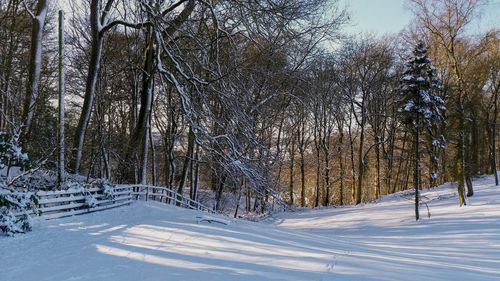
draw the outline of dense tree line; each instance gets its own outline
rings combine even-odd
[[[66,167],[69,172],[121,182],[164,185],[195,198],[204,190],[213,191],[216,209],[223,209],[228,196],[244,204],[246,211],[265,211],[272,203],[287,203],[308,208],[336,204],[356,204],[415,186],[429,187],[451,180],[458,180],[461,205],[473,194],[471,176],[493,172],[496,168],[496,143],[500,79],[500,32],[496,29],[480,35],[467,33],[466,28],[479,12],[482,2],[477,0],[432,1],[422,0],[407,1],[415,13],[414,23],[399,35],[376,38],[369,35],[349,37],[343,35],[342,28],[348,21],[347,13],[334,0],[269,0],[249,1],[73,0],[68,7],[66,30]],[[56,5],[46,0],[0,0],[0,130],[19,137],[19,141],[36,161],[45,160],[45,168],[54,169],[57,162],[57,29]],[[442,84],[440,92],[446,106],[445,121],[416,136],[401,108],[401,83],[406,59],[420,41],[426,45]],[[415,163],[421,163],[421,177],[414,177]],[[421,153],[413,153],[420,143]]]

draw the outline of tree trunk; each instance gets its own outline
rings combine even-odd
[[[458,186],[457,186],[459,197],[459,205],[462,206],[467,204],[466,199],[465,185],[466,181],[465,168],[465,146],[464,141],[465,143],[464,128],[463,130],[464,122],[462,117],[460,121],[459,141],[458,146],[459,144],[458,151],[457,172],[456,174]]]
[[[153,99],[154,77],[154,59],[155,53],[154,34],[152,30],[148,27],[148,39],[144,63],[144,71],[142,79],[141,92],[141,103],[136,125],[133,132],[130,136],[127,147],[127,150],[124,162],[122,164],[122,181],[129,182],[133,181],[132,171],[136,169],[135,165],[131,164],[136,157],[141,147],[147,146],[148,123],[151,117],[151,111]],[[147,155],[147,150],[142,149],[142,160],[145,156],[144,151]],[[142,166],[146,162],[142,161]]]
[[[471,176],[472,177],[472,171],[471,157],[471,153],[468,148],[466,151],[464,147],[464,149],[466,162],[465,165],[465,181],[467,189],[467,197],[472,197],[474,193]],[[470,144],[471,140],[469,139],[467,143]],[[471,137],[470,133],[468,137]],[[469,148],[472,145],[468,145]],[[476,172],[475,170],[474,173]]]
[[[100,12],[99,5],[99,0],[92,0],[90,6],[90,20],[91,42],[91,49],[89,66],[86,80],[86,84],[83,107],[80,115],[73,142],[73,150],[74,158],[71,167],[72,171],[77,174],[80,172],[81,163],[86,130],[90,119],[96,91],[103,45],[103,37],[100,31],[100,25],[101,25],[99,17]]]
[[[415,184],[414,182],[415,188],[415,217],[418,222],[419,218],[419,201],[420,179],[420,132],[419,115],[417,114],[416,122],[415,135]]]
[[[292,205],[294,204],[294,164],[295,146],[295,138],[293,135],[292,138],[290,152],[290,164],[289,169],[290,173],[289,178],[289,191],[290,193],[289,204]]]
[[[198,192],[199,188],[199,145],[195,143],[195,146],[193,159],[191,162],[191,191],[190,195],[191,199],[196,201],[197,199]],[[241,196],[241,190],[240,192],[240,198]]]
[[[301,164],[300,162],[301,181],[301,207],[305,207],[306,205],[305,183],[305,155],[305,151],[301,149],[300,154],[300,158]]]
[[[385,184],[385,194],[391,194],[392,178],[393,169],[394,157],[394,144],[395,134],[394,129],[393,122],[391,122],[388,138],[388,149],[383,143],[382,148],[383,154],[386,161],[385,167],[384,172],[385,170],[385,180],[384,178]]]
[[[339,202],[341,206],[345,203],[343,202],[344,184],[344,175],[345,173],[344,168],[343,149],[343,145],[344,133],[342,128],[339,128],[340,132],[339,133],[339,151],[338,149],[339,155],[339,159],[340,179],[340,194],[339,196],[340,202]]]
[[[325,126],[322,141],[321,139],[323,151],[325,163],[324,173],[325,195],[325,206],[329,206],[331,202],[331,187],[330,174],[331,170],[330,163],[330,148],[331,134],[331,130],[327,130],[326,128],[327,124],[326,119],[326,115],[324,114],[323,118]]]
[[[356,184],[355,160],[354,151],[354,139],[352,133],[352,122],[350,119],[348,129],[350,145],[350,152],[351,172],[351,178],[352,176],[351,183],[351,198],[352,202],[355,202]]]
[[[168,107],[170,111],[167,123],[166,135],[164,141],[166,148],[166,153],[165,158],[166,162],[165,165],[165,183],[168,188],[173,188],[173,184],[174,176],[176,172],[175,155],[175,148],[177,125],[175,113],[175,109],[173,107],[172,95],[172,91],[168,91]]]
[[[59,45],[58,68],[58,80],[58,91],[59,133],[59,148],[58,171],[58,182],[60,185],[63,181],[65,176],[65,154],[64,115],[65,111],[64,107],[65,89],[65,76],[64,59],[65,55],[64,48],[64,13],[61,9],[59,12]]]
[[[316,144],[316,176],[315,195],[315,200],[314,207],[318,207],[319,205],[320,192],[321,174],[321,165],[320,152],[320,148],[319,144]],[[316,140],[315,140],[316,142],[318,141]]]
[[[249,187],[245,183],[246,191],[246,201],[245,205],[246,207],[246,212],[249,213],[251,212],[251,191]]]
[[[355,198],[355,203],[356,205],[361,203],[362,199],[362,191],[364,176],[365,163],[364,154],[364,121],[362,121],[360,130],[360,138],[358,161],[358,183],[356,187]],[[361,118],[364,119],[364,117]]]
[[[184,159],[184,163],[181,175],[178,186],[177,191],[180,194],[182,194],[185,184],[189,170],[191,159],[193,156],[194,144],[195,140],[195,136],[191,126],[190,126],[188,134],[188,146],[186,154]]]
[[[325,172],[324,176],[325,186],[325,206],[329,206],[331,202],[330,203],[331,192],[330,173],[331,169],[330,168],[330,164],[329,155],[326,155],[325,160]],[[326,150],[329,150],[327,146]]]
[[[140,183],[145,185],[146,183],[147,185],[147,173],[148,155],[150,128],[150,121],[148,121],[147,124],[146,131],[143,136],[142,145],[141,161],[140,178]]]
[[[496,114],[495,114],[495,118],[493,123],[492,126],[492,151],[492,160],[491,164],[492,166],[492,170],[494,174],[495,180],[495,185],[498,186],[499,184],[499,182],[497,170],[497,166],[496,143]],[[496,104],[495,106],[495,111],[496,113]]]
[[[226,178],[227,177],[223,176],[219,179],[218,185],[216,190],[215,205],[215,209],[216,211],[220,211],[221,209],[221,201]]]
[[[152,181],[152,185],[156,186],[158,184],[157,181],[157,173],[156,148],[155,143],[153,137],[152,131],[151,120],[152,116],[150,116],[149,125],[149,130],[148,128],[149,135],[149,139],[151,151],[151,171]]]
[[[398,169],[396,175],[396,177],[394,183],[391,188],[390,192],[391,194],[396,192],[398,190],[397,188],[400,180],[400,176],[402,172],[403,161],[403,157],[407,140],[407,132],[405,132],[403,137],[403,141],[401,150],[400,155],[400,160],[398,165]]]
[[[375,186],[376,184],[375,193],[375,198],[377,199],[380,197],[381,193],[381,180],[380,161],[380,137],[377,135],[375,139],[376,143],[375,145],[376,163],[376,175]]]
[[[245,179],[243,178],[239,187],[238,192],[238,198],[236,203],[235,212],[233,217],[236,218],[237,218],[240,204],[241,199],[242,195],[243,188],[245,183]]]
[[[20,141],[23,143],[29,143],[29,138],[35,108],[39,95],[39,85],[42,62],[42,46],[45,23],[48,9],[48,0],[39,0],[36,7],[36,13],[32,19],[32,23],[31,42],[27,84],[23,112],[23,126],[21,133]]]

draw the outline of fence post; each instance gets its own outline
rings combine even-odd
[[[146,186],[146,200],[144,201],[148,201],[149,191],[149,186]]]
[[[172,203],[170,204],[175,205],[177,204],[178,196],[176,190],[174,190],[176,189],[172,190]]]

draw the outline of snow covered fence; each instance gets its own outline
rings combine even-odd
[[[47,219],[52,219],[103,210],[113,208],[131,203],[133,199],[131,186],[113,186],[104,189],[97,187],[87,189],[79,188],[57,191],[39,191],[35,193],[38,198],[38,208],[33,212]]]
[[[131,194],[133,188],[129,186],[118,186],[106,184],[86,188],[75,182],[71,182],[68,189],[55,191],[44,191],[32,192],[24,190],[17,190],[0,186],[0,234],[13,235],[16,233],[23,233],[31,230],[31,217],[35,216],[39,216],[46,219],[51,219],[87,213],[116,207],[128,204],[132,202],[133,198]]]
[[[29,192],[17,192],[16,195],[35,195],[30,200],[31,209],[21,210],[13,210],[12,216],[19,217],[24,215],[37,216],[47,219],[52,219],[87,213],[113,208],[129,204],[135,200],[152,200],[189,209],[199,210],[211,213],[215,213],[212,209],[190,198],[178,193],[174,190],[163,187],[146,185],[111,185],[107,184],[100,187],[95,187],[85,188],[77,184],[70,185],[72,186],[66,190]]]
[[[167,204],[170,204],[189,209],[199,210],[211,213],[216,213],[211,208],[201,203],[183,195],[176,192],[175,190],[164,187],[147,185],[125,185],[132,187],[134,191],[131,193],[136,200],[146,200],[144,201],[152,200],[160,202]]]

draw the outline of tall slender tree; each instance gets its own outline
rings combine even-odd
[[[471,99],[471,96],[467,89],[467,78],[465,75],[468,55],[464,53],[463,43],[465,30],[478,12],[480,7],[484,0],[410,0],[417,21],[417,25],[421,26],[424,32],[432,43],[435,44],[437,50],[443,54],[444,58],[443,66],[449,70],[450,78],[447,84],[450,89],[449,97],[451,102],[454,115],[454,120],[458,128],[453,133],[453,137],[457,139],[456,156],[456,167],[455,178],[458,183],[459,201],[460,206],[466,204],[466,198],[473,195],[473,187],[471,177],[473,173],[466,148],[468,144],[472,126],[469,122],[472,118],[471,106],[467,106]]]
[[[39,96],[39,91],[40,77],[42,66],[42,46],[45,26],[48,10],[48,0],[39,0],[37,3],[35,12],[32,12],[25,2],[24,2],[26,9],[30,16],[32,21],[31,42],[29,65],[28,70],[29,70],[25,95],[22,121],[23,123],[21,131],[21,142],[25,143],[29,141],[29,135],[37,101]]]
[[[438,123],[443,121],[444,102],[439,93],[441,87],[441,83],[436,75],[435,68],[431,65],[431,61],[427,55],[427,49],[423,43],[419,43],[413,52],[413,55],[406,64],[406,68],[401,79],[402,106],[400,110],[404,118],[405,123],[409,125],[414,134],[414,162],[415,207],[415,219],[419,220],[419,191],[421,188],[421,136],[424,130],[431,131]],[[436,139],[432,143],[438,146],[440,140]]]

